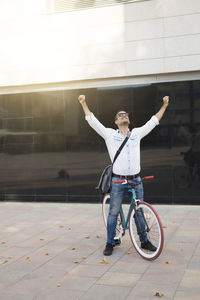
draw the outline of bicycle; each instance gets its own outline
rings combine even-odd
[[[136,186],[141,183],[132,183],[126,179],[114,181],[115,183],[124,184],[129,183],[127,184],[131,187],[127,190],[132,194],[130,205],[128,211],[126,219],[121,205],[120,213],[118,217],[116,231],[116,235],[115,240],[121,242],[126,230],[129,229],[130,237],[134,247],[138,254],[143,258],[147,260],[154,260],[159,257],[162,251],[164,242],[164,234],[162,225],[159,217],[157,213],[153,207],[149,204],[136,198],[136,194],[135,190]],[[138,210],[141,212],[145,225],[145,229],[141,231],[141,227],[139,230],[142,232],[146,232],[148,239],[157,249],[155,252],[153,252],[141,248],[141,243],[138,236],[135,221],[137,218],[137,214],[134,213]],[[102,206],[103,218],[105,226],[107,227],[107,219],[109,211],[110,194],[106,194],[103,198]],[[151,179],[155,176],[147,176],[143,178],[142,177],[141,181]]]

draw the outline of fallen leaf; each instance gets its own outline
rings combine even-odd
[[[154,293],[154,296],[161,297],[164,295],[162,292],[158,292]]]
[[[8,259],[13,259],[14,257],[13,256],[9,256]]]
[[[131,254],[131,252],[129,251],[127,251],[126,254]]]
[[[168,228],[166,226],[162,226],[162,228]]]
[[[24,258],[26,259],[24,260],[30,260],[30,257],[28,256]]]
[[[101,238],[101,236],[99,235],[97,235],[96,238]]]
[[[72,249],[71,247],[71,250],[75,250],[77,249],[73,247]]]
[[[78,261],[72,261],[76,264],[78,264],[80,262]]]
[[[89,239],[91,237],[89,236],[85,236],[86,239]]]
[[[1,244],[5,244],[4,240],[3,242],[2,240]]]
[[[103,259],[99,261],[99,263],[104,264],[109,264],[109,262],[104,259]]]
[[[65,227],[63,225],[59,225],[60,229],[61,228]]]
[[[45,240],[43,239],[45,238],[40,238],[41,241]]]
[[[58,282],[57,287],[61,287],[61,284],[59,283]]]
[[[0,261],[0,264],[4,264],[8,262],[8,260],[2,260],[4,261]]]
[[[82,256],[82,259],[86,259],[87,257],[86,256]]]
[[[169,261],[164,262],[167,264],[171,264],[171,262]]]
[[[51,274],[50,277],[51,278],[55,277]]]
[[[45,255],[49,255],[48,251],[47,253],[46,251]]]

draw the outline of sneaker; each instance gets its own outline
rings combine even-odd
[[[141,248],[144,249],[154,252],[158,249],[148,240],[146,242],[142,243],[141,244]]]
[[[103,253],[105,256],[109,256],[112,255],[113,249],[113,245],[111,243],[107,243]]]

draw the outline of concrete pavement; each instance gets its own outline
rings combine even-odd
[[[0,300],[7,300],[85,300],[111,300],[154,299],[158,298],[180,300],[200,300],[200,206],[186,206],[154,205],[160,216],[164,227],[165,239],[164,249],[161,255],[156,261],[150,262],[144,260],[134,251],[127,231],[120,247],[115,248],[112,256],[106,258],[106,263],[102,261],[104,257],[102,253],[105,245],[106,234],[101,213],[101,204],[83,204],[0,202]]]

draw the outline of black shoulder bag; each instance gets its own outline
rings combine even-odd
[[[130,132],[129,131],[126,137],[120,146],[116,153],[112,164],[107,166],[103,171],[101,176],[97,187],[95,188],[98,189],[104,194],[109,193],[111,185],[112,175],[113,165],[120,153],[124,146],[128,140],[130,136]]]

